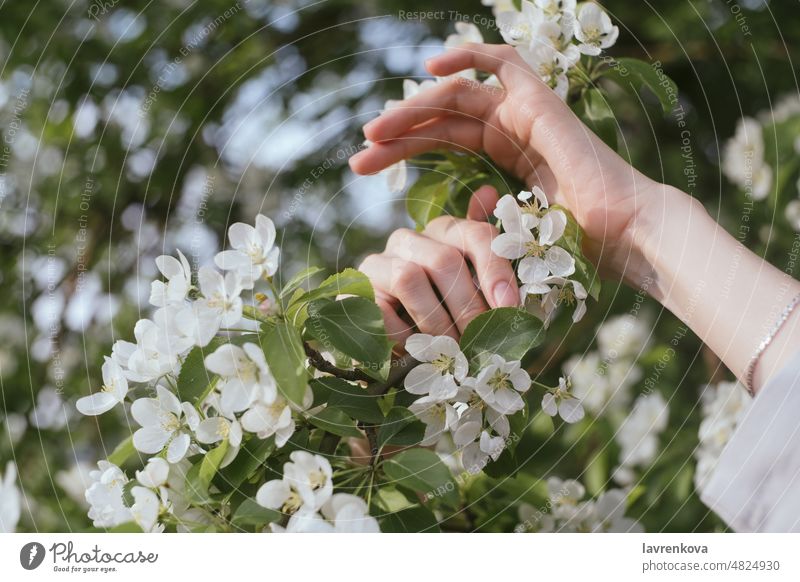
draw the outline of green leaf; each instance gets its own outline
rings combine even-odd
[[[358,429],[355,422],[346,414],[342,410],[335,408],[327,407],[307,419],[313,425],[335,435],[346,437],[359,437],[363,435]]]
[[[216,376],[208,371],[205,367],[204,362],[205,357],[213,352],[224,342],[224,338],[214,338],[206,347],[193,347],[183,362],[177,381],[177,395],[179,400],[194,403],[205,393],[206,389]]]
[[[459,502],[459,492],[455,482],[448,469],[434,452],[424,448],[414,448],[402,452],[384,462],[382,466],[388,478],[392,480],[393,485],[411,489],[423,495],[428,499],[440,498],[447,503],[454,506]]]
[[[671,112],[674,105],[677,101],[678,91],[676,84],[659,68],[654,67],[642,60],[631,58],[619,58],[603,73],[603,77],[607,78],[613,81],[626,91],[636,96],[645,88],[649,89],[658,99],[665,113]]]
[[[229,444],[227,440],[223,440],[220,445],[206,453],[206,455],[188,471],[186,478],[186,493],[190,501],[202,504],[207,503],[209,499],[209,487],[228,449]]]
[[[267,524],[280,521],[282,514],[278,511],[265,508],[261,506],[252,499],[245,499],[234,512],[231,521],[232,525],[239,527],[253,527],[260,528],[266,526]]]
[[[603,448],[589,461],[585,469],[584,476],[584,483],[589,493],[593,496],[599,495],[604,489],[608,481],[609,475],[608,468],[609,470],[608,448]]]
[[[610,147],[616,151],[617,147],[617,122],[606,98],[600,90],[596,88],[591,88],[586,91],[580,103],[579,116],[587,125],[596,134]]]
[[[342,271],[327,278],[317,288],[307,292],[303,295],[302,300],[308,302],[322,298],[333,298],[339,295],[354,295],[374,300],[374,292],[371,284],[368,278],[361,272],[351,268],[347,268]]]
[[[418,506],[391,513],[382,518],[380,524],[382,533],[431,533],[440,531],[437,519],[431,511],[424,507]]]
[[[107,459],[109,463],[120,466],[136,452],[133,442],[133,437],[130,436],[118,444]]]
[[[276,381],[278,388],[282,395],[295,404],[301,404],[307,388],[309,375],[305,367],[306,356],[300,334],[294,326],[285,321],[280,321],[272,328],[261,335],[261,345],[265,358]]]
[[[317,266],[312,266],[302,270],[296,274],[285,284],[280,292],[280,297],[283,298],[290,295],[302,285],[306,280],[325,270]]]
[[[264,440],[254,437],[243,444],[235,459],[218,473],[216,481],[221,485],[232,490],[238,489],[242,483],[250,479],[253,474],[260,469],[275,450],[274,436]]]
[[[377,437],[377,442],[379,449],[387,444],[391,445],[409,446],[418,444],[424,437],[425,426],[415,416],[411,411],[403,407],[397,406],[392,408],[378,430]]]
[[[287,309],[287,316],[289,320],[294,322],[300,327],[307,317],[306,306],[312,301],[324,298],[334,298],[340,295],[354,295],[374,301],[374,291],[368,278],[362,273],[352,268],[348,268],[327,278],[318,287],[307,292],[302,292],[298,289],[293,296]]]
[[[386,378],[390,363],[391,345],[387,338],[381,310],[374,302],[361,297],[350,297],[337,301],[326,299],[317,300],[308,305],[308,318],[305,323],[306,334],[314,338],[326,349],[330,346],[356,360],[367,374],[380,380]]]
[[[541,343],[545,335],[541,321],[523,309],[507,307],[489,310],[475,318],[466,328],[461,338],[460,346],[472,365],[480,366],[493,354],[497,354],[508,360],[521,360],[527,352]]]
[[[380,397],[369,394],[365,389],[341,379],[333,377],[324,377],[310,381],[310,385],[314,393],[314,405],[324,404],[340,409],[350,417],[354,419],[373,424],[381,424],[384,420],[384,416],[379,406]]]
[[[424,174],[411,186],[406,195],[406,208],[408,213],[415,222],[418,229],[422,229],[433,219],[445,213],[445,206],[449,199],[452,177],[448,174],[432,171]]]
[[[135,480],[131,480],[124,484],[122,494],[122,500],[125,507],[131,508],[135,502],[135,499],[132,493],[132,488],[140,484]]]

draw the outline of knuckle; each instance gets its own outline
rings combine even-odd
[[[438,250],[429,258],[429,265],[432,270],[436,272],[451,272],[460,268],[463,262],[463,256],[456,248],[449,246],[444,246]]]
[[[498,232],[497,228],[493,225],[487,222],[473,221],[469,221],[466,227],[467,233],[471,240],[479,242],[480,245],[489,242],[497,236]]]
[[[386,250],[398,247],[406,248],[410,241],[416,233],[410,229],[406,228],[400,228],[391,233],[387,241]]]
[[[476,300],[467,304],[453,316],[460,324],[465,325],[472,321],[476,317],[485,311],[485,308]]]
[[[417,290],[426,279],[426,275],[420,266],[413,262],[401,259],[394,260],[392,268],[392,283],[393,289],[397,295],[407,295]]]
[[[379,254],[370,254],[365,257],[358,266],[358,270],[365,274],[369,275],[369,273],[374,265],[379,260],[380,256]]]
[[[451,216],[444,215],[436,218],[428,222],[423,232],[424,233],[441,232],[445,232],[456,224],[457,219]]]
[[[452,329],[453,324],[449,317],[443,309],[437,308],[424,315],[424,317],[422,321],[417,322],[419,329],[425,329],[438,335],[445,334]]]

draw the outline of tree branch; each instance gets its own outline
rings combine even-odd
[[[365,373],[359,370],[344,370],[330,363],[317,351],[311,347],[308,343],[304,343],[305,352],[308,357],[311,364],[317,369],[322,372],[327,373],[345,380],[352,381],[374,382],[374,379]]]
[[[373,381],[368,384],[367,391],[370,395],[376,396],[384,394],[393,386],[400,384],[408,374],[418,363],[411,355],[408,354],[396,360],[392,360],[391,367],[387,380],[383,382],[377,382]]]

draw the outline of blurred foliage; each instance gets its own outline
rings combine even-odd
[[[195,263],[207,261],[220,246],[227,224],[265,212],[283,232],[284,277],[313,262],[334,269],[357,264],[361,255],[378,250],[390,229],[408,223],[400,200],[390,195],[379,177],[355,178],[345,160],[361,144],[360,124],[375,116],[387,98],[398,98],[402,77],[424,75],[423,58],[439,51],[455,12],[489,22],[492,14],[476,0],[450,2],[444,19],[416,21],[397,19],[399,11],[432,10],[433,4],[416,0],[324,1],[250,0],[51,1],[5,3],[0,9],[0,123],[4,137],[0,158],[0,292],[6,299],[0,313],[0,376],[4,414],[31,414],[39,390],[52,385],[69,401],[98,385],[100,365],[114,338],[127,337],[145,307],[154,256],[181,246]],[[659,62],[678,86],[687,128],[679,129],[675,115],[663,116],[655,99],[614,101],[621,132],[620,151],[646,174],[693,193],[724,224],[734,231],[745,198],[721,177],[720,152],[739,118],[771,107],[782,94],[797,93],[796,63],[800,32],[795,2],[688,0],[666,3],[608,0],[604,4],[622,32],[611,54]],[[645,490],[633,506],[648,530],[709,530],[721,527],[692,492],[692,451],[696,443],[698,386],[724,375],[716,361],[704,354],[696,337],[683,340],[658,382],[674,418],[663,456],[643,480]],[[108,454],[117,443],[101,441],[98,421],[107,435],[120,418],[71,418],[65,430],[27,430],[13,446],[5,429],[0,437],[0,461],[17,460],[28,504],[20,528],[43,531],[80,530],[89,526],[83,508],[57,484],[55,475],[78,460],[91,464]],[[473,487],[487,528],[513,528],[515,501],[543,504],[542,471],[555,467],[562,477],[582,477],[603,485],[616,455],[611,434],[572,427],[572,436],[551,435],[552,423],[539,418],[519,445],[520,478],[501,481],[482,480]],[[609,281],[598,306],[536,360],[549,381],[557,378],[561,360],[590,348],[596,325],[610,314],[629,310],[635,292]],[[756,205],[758,227],[750,230],[745,243],[782,267],[793,236],[779,208],[785,201]],[[657,346],[667,341],[680,323],[647,300]],[[549,443],[575,442],[570,455]],[[491,41],[500,38],[480,25]]]

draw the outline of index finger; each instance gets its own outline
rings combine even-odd
[[[425,65],[429,72],[436,76],[449,76],[468,69],[476,69],[495,74],[506,89],[522,82],[528,82],[532,79],[542,83],[514,48],[508,45],[496,45],[488,44],[468,43],[456,48],[451,49],[426,61]]]

